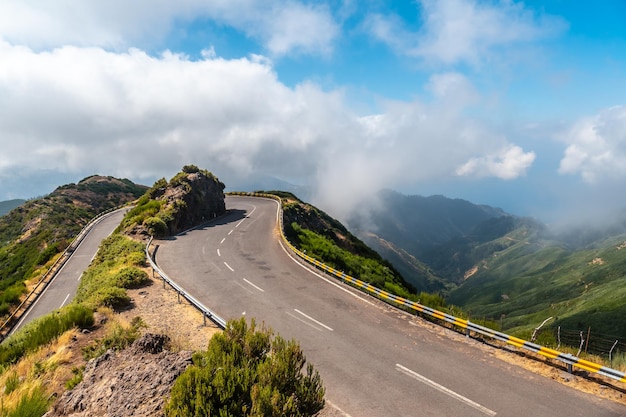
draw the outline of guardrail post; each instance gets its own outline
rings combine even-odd
[[[180,292],[177,292],[178,298],[178,303],[180,303],[180,294],[181,296]]]
[[[206,315],[207,314],[203,313],[203,323],[205,327],[207,325],[206,320]]]

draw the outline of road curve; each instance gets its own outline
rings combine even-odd
[[[438,327],[425,325],[423,321],[388,306],[317,272],[312,272],[295,260],[281,244],[277,228],[278,205],[275,201],[248,197],[227,197],[228,214],[209,224],[170,239],[157,241],[156,259],[161,269],[192,295],[227,320],[244,316],[266,324],[285,337],[298,339],[309,361],[319,370],[325,384],[327,401],[346,415],[355,417],[422,416],[510,416],[522,414],[536,416],[625,416],[626,407],[573,390],[553,381],[502,362],[481,348],[479,343]]]
[[[42,316],[71,302],[76,293],[82,274],[87,268],[96,254],[101,242],[115,230],[120,223],[128,209],[124,208],[104,216],[91,228],[63,266],[57,273],[53,280],[12,330],[14,332],[21,327],[36,318]]]

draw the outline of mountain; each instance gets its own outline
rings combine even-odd
[[[2,216],[6,214],[12,210],[18,207],[26,202],[26,200],[20,199],[12,199],[14,200],[0,201],[0,216]]]
[[[436,292],[448,289],[457,279],[440,270],[435,269],[436,264],[447,268],[439,262],[427,262],[436,260],[438,253],[435,249],[472,234],[475,228],[484,221],[508,215],[500,209],[482,205],[476,205],[462,199],[450,199],[439,195],[427,197],[417,196],[406,196],[390,190],[384,190],[378,193],[379,204],[374,205],[366,217],[358,217],[347,220],[349,227],[357,236],[391,262],[411,284],[424,291]]]
[[[417,290],[441,292],[448,303],[459,306],[471,317],[496,320],[509,333],[529,336],[534,327],[551,317],[546,328],[556,337],[557,329],[561,328],[563,337],[570,335],[569,345],[579,345],[581,331],[597,334],[591,340],[612,340],[604,354],[617,339],[626,339],[626,254],[626,216],[602,227],[581,226],[557,233],[534,219],[514,216],[499,209],[438,196],[429,197],[407,196],[385,190],[380,194],[381,202],[368,217],[353,218],[349,223],[351,230],[393,264]]]
[[[121,179],[93,175],[82,180],[77,184],[70,184],[59,187],[48,195],[41,198],[30,200],[0,218],[0,316],[6,314],[26,290],[25,282],[38,274],[38,269],[45,265],[56,255],[64,250],[79,231],[98,213],[134,200],[143,194],[148,187],[137,185],[126,179]]]

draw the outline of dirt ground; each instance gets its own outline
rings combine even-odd
[[[182,297],[179,298],[174,290],[158,278],[152,278],[150,284],[138,289],[126,290],[132,301],[132,308],[119,313],[123,320],[129,322],[135,317],[140,316],[148,326],[149,332],[167,334],[172,340],[173,347],[177,349],[192,350],[206,349],[209,341],[213,334],[220,331],[217,325],[207,319],[205,324],[202,314]]]

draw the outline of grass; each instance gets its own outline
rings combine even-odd
[[[21,396],[16,406],[11,409],[5,408],[4,405],[0,408],[0,417],[42,417],[47,411],[49,406],[50,400],[44,388],[40,386],[37,386],[29,392]]]
[[[50,314],[46,315],[34,320],[6,339],[0,346],[0,364],[6,365],[14,363],[26,354],[34,351],[41,346],[51,342],[66,331],[75,327],[84,328],[93,326],[93,315],[92,310],[82,305],[72,304]]]
[[[140,268],[145,266],[145,256],[143,244],[120,234],[113,234],[103,241],[99,250],[90,267],[83,275],[74,302],[83,304],[93,309],[103,306],[119,309],[127,305],[130,301],[125,289],[138,287],[145,284],[149,279],[147,273]]]
[[[85,360],[87,360],[98,357],[110,349],[118,351],[130,346],[140,335],[141,329],[145,328],[146,326],[145,322],[139,317],[135,317],[132,321],[129,326],[124,326],[117,322],[111,322],[105,336],[84,348],[83,353]]]

